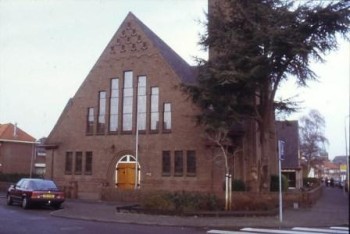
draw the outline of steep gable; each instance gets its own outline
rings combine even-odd
[[[0,141],[14,141],[31,142],[35,142],[35,138],[31,136],[16,126],[10,123],[6,123],[8,124],[0,124]]]
[[[129,12],[129,13],[105,49],[100,58],[101,60],[114,59],[137,56],[138,57],[152,53],[150,49],[152,47],[158,51],[171,68],[184,83],[191,83],[195,81],[195,68],[191,66],[184,60],[149,28],[138,19],[133,13]]]
[[[196,74],[196,69],[192,67],[184,60],[162,40],[150,29],[135,16],[130,11],[98,59],[74,96],[64,110],[55,125],[48,138],[48,143],[58,143],[59,141],[56,136],[65,131],[68,135],[85,133],[84,131],[86,126],[83,126],[86,116],[86,112],[88,107],[94,108],[95,114],[98,109],[97,96],[100,91],[105,91],[109,93],[111,78],[122,77],[125,71],[133,70],[136,75],[147,75],[149,83],[153,85],[157,84],[163,88],[163,97],[170,94],[169,90],[173,90],[180,83],[190,83],[194,82]],[[79,118],[81,126],[78,131],[72,132],[64,127],[73,120]]]

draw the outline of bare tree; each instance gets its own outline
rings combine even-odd
[[[318,158],[323,154],[325,154],[325,145],[329,143],[327,139],[324,135],[324,132],[326,124],[324,117],[320,113],[319,111],[315,110],[310,110],[307,116],[303,116],[300,120],[300,130],[299,128],[300,136],[300,148],[301,156],[305,159],[306,163],[307,173],[308,174],[310,170],[312,162]]]

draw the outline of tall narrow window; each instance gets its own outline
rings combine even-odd
[[[100,134],[104,134],[105,130],[105,123],[106,116],[105,118],[106,112],[106,92],[104,91],[100,91],[99,94],[99,109],[98,116],[97,133]]]
[[[87,135],[91,135],[93,134],[94,122],[94,108],[90,107],[91,108],[88,108],[87,114],[87,118],[86,133]]]
[[[172,130],[171,129],[171,123],[172,125],[171,118],[171,103],[164,103],[163,121],[163,130],[168,131]]]
[[[138,77],[138,94],[137,113],[137,121],[138,126],[137,126],[139,130],[146,130],[146,110],[147,112],[146,105],[146,100],[147,102],[146,95],[146,76],[142,76]]]
[[[71,152],[66,152],[65,163],[65,174],[69,175],[72,174],[73,164],[73,153]]]
[[[76,152],[75,155],[75,167],[74,174],[79,175],[81,175],[82,171],[82,152]]]
[[[174,176],[183,176],[183,151],[175,151],[174,166]]]
[[[154,131],[158,130],[159,128],[159,88],[157,87],[152,87],[151,92],[151,130]]]
[[[133,72],[131,71],[126,71],[128,72],[124,72],[124,78],[123,97],[123,131],[131,131],[132,129],[132,120],[133,100]]]
[[[93,159],[92,155],[93,156],[92,152],[88,151],[90,152],[86,152],[85,155],[85,174],[87,175],[91,175],[92,173],[92,157]]]
[[[162,156],[162,176],[170,176],[171,174],[171,156],[170,151],[163,151]]]
[[[186,175],[189,176],[195,176],[196,174],[196,152],[191,150],[192,151],[187,151],[187,161],[186,166],[187,164],[187,170]]]
[[[115,78],[111,80],[111,88],[110,107],[110,112],[109,127],[109,131],[112,132],[117,132],[118,130],[118,118],[119,100],[119,79]]]

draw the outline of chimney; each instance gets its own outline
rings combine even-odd
[[[13,136],[16,137],[17,137],[17,123],[15,123],[14,126]]]

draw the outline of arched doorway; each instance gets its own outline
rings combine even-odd
[[[116,167],[115,174],[115,182],[116,188],[121,189],[134,189],[135,187],[136,176],[135,172],[136,164],[136,160],[134,156],[130,155],[125,155],[121,157],[121,158],[117,163],[115,169]],[[139,188],[140,184],[140,167],[138,166],[137,183]]]

